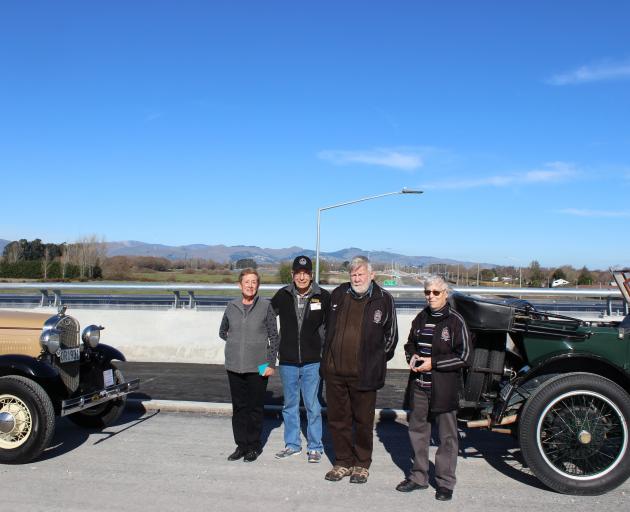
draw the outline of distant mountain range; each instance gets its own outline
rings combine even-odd
[[[181,246],[170,246],[159,244],[149,244],[137,241],[107,242],[107,256],[121,255],[126,256],[153,256],[171,259],[187,259],[194,258],[211,259],[218,262],[225,263],[245,258],[250,258],[261,264],[275,264],[292,259],[299,255],[305,254],[314,259],[315,251],[295,246],[279,249],[262,248],[257,246],[234,246],[197,244]],[[369,251],[355,247],[351,247],[332,252],[321,252],[320,257],[326,260],[340,262],[348,260],[357,255],[366,255],[374,262],[389,263],[393,262],[400,265],[413,266],[423,266],[433,264],[460,264],[466,266],[476,266],[477,262],[461,261],[452,259],[427,256],[410,256],[384,251]],[[483,267],[494,267],[494,264],[482,264]]]
[[[233,246],[196,244],[180,246],[171,246],[160,244],[153,244],[136,241],[122,241],[118,242],[106,242],[108,256],[145,256],[162,257],[173,260],[198,258],[209,259],[223,263],[231,262],[246,258],[250,258],[261,264],[277,264],[284,261],[288,261],[303,253],[315,259],[315,251],[295,246],[279,249],[261,248],[257,246]],[[332,252],[321,252],[320,257],[325,260],[340,262],[348,260],[357,255],[367,255],[372,262],[387,263],[393,263],[406,266],[424,266],[434,264],[442,264],[470,266],[476,266],[478,262],[461,261],[445,258],[440,258],[429,256],[410,256],[384,251],[369,251],[355,247],[351,247]],[[0,238],[0,254],[10,241]],[[493,264],[483,263],[481,267],[486,268],[497,266]]]

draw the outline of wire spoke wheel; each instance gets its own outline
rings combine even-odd
[[[598,375],[578,372],[552,377],[536,388],[524,405],[519,416],[519,441],[525,462],[542,482],[558,492],[582,495],[596,495],[605,493],[623,483],[630,475],[630,452],[628,444],[628,436],[630,420],[630,397],[626,390],[610,380]]]
[[[4,420],[4,424],[8,427],[0,430],[0,448],[5,449],[13,449],[18,447],[27,441],[32,431],[32,418],[29,410],[26,404],[19,398],[13,395],[4,394],[0,396],[0,414]]]
[[[51,401],[45,390],[36,382],[23,376],[11,375],[0,377],[0,463],[16,464],[28,462],[39,456],[48,445],[54,432],[55,420],[55,412]]]
[[[614,468],[620,461],[627,448],[628,428],[618,407],[602,394],[581,390],[564,394],[548,405],[539,419],[537,430],[537,437],[541,453],[550,466],[571,478],[588,479],[603,475]]]

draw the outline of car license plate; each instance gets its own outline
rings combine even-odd
[[[58,351],[58,355],[61,363],[64,363],[76,361],[80,359],[80,348],[72,348],[70,349],[63,349]]]

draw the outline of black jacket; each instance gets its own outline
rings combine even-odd
[[[398,339],[397,319],[394,301],[391,295],[377,284],[372,282],[372,295],[367,300],[362,321],[362,336],[358,361],[359,379],[358,389],[367,391],[380,389],[384,386],[387,362],[393,357]],[[344,302],[344,297],[351,287],[350,283],[345,283],[333,290],[331,297],[331,310],[327,321],[326,338],[323,355],[325,360],[335,336],[337,317]],[[322,364],[322,369],[327,365]],[[327,370],[323,372],[325,377]]]
[[[296,308],[296,298],[294,294],[295,287],[291,284],[278,290],[271,301],[273,308],[280,318],[280,334],[279,359],[280,364],[286,363],[291,364],[313,363],[321,360],[322,347],[324,339],[324,328],[330,305],[330,293],[314,283],[312,293],[305,307],[301,328],[298,333],[298,322]]]
[[[458,396],[462,383],[462,369],[470,365],[472,354],[472,348],[469,331],[461,315],[447,304],[445,314],[435,325],[432,343],[432,379],[430,409],[433,413],[447,412],[458,409]],[[408,340],[404,347],[407,361],[416,353],[416,340],[424,328],[430,311],[428,307],[420,312],[412,322]],[[412,380],[419,375],[415,372],[411,372]]]

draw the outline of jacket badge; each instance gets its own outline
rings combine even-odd
[[[444,327],[441,333],[441,340],[445,342],[450,342],[451,338],[450,333],[448,327]]]
[[[378,309],[377,309],[374,314],[374,323],[375,323],[379,324],[382,318],[382,311]]]

